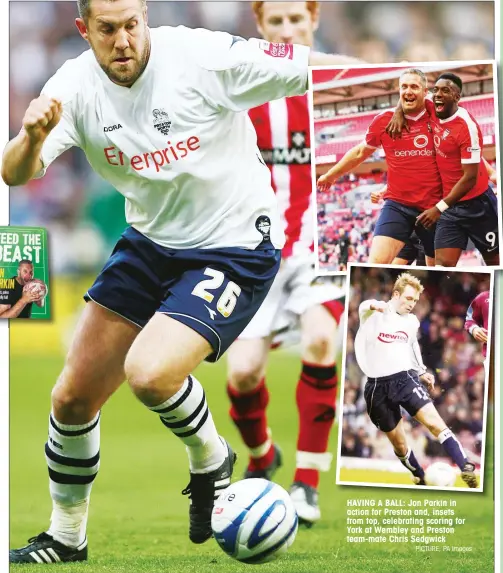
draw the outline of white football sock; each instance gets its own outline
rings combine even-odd
[[[219,436],[207,404],[205,394],[201,385],[195,377],[191,375],[184,382],[180,390],[170,398],[161,404],[149,409],[160,415],[162,423],[172,431],[185,444],[189,459],[190,471],[194,473],[206,473],[219,468],[227,455],[227,449]]]
[[[100,439],[100,413],[95,418],[86,424],[78,425],[60,424],[51,413],[48,440],[45,446],[46,459],[49,471],[51,497],[53,501],[53,511],[51,517],[51,523],[48,533],[58,541],[70,547],[77,547],[85,541],[89,500],[92,484],[98,472],[100,455],[99,451]]]

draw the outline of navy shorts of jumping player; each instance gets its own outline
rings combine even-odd
[[[93,301],[142,328],[156,312],[163,313],[190,327],[208,340],[214,351],[205,359],[211,362],[217,361],[243,330],[261,305],[270,288],[280,265],[281,251],[276,249],[269,240],[265,240],[254,250],[239,248],[195,249],[169,249],[155,243],[130,226],[125,231],[98,277],[84,297],[85,301]]]
[[[418,373],[414,370],[397,372],[388,376],[373,378],[368,377],[364,390],[364,396],[367,407],[367,412],[373,424],[382,431],[389,432],[395,428],[401,419],[401,407],[405,409],[410,416],[414,416],[424,405],[431,402],[427,389],[419,382]]]
[[[421,225],[416,225],[416,219],[423,211],[407,206],[401,204],[391,199],[387,199],[384,204],[379,215],[374,232],[374,236],[386,236],[407,243],[414,231],[424,247],[424,251],[426,256],[433,258],[434,254],[435,226],[427,229]]]
[[[443,212],[437,224],[435,239],[435,249],[452,248],[466,249],[469,238],[481,254],[497,252],[499,248],[498,225],[498,212],[497,199],[492,189],[488,188],[485,192],[471,199],[459,202]]]

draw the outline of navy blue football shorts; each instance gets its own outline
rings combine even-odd
[[[452,248],[466,249],[469,238],[481,254],[499,251],[498,213],[497,199],[492,189],[488,188],[484,193],[472,199],[461,201],[443,212],[437,223],[437,229],[435,239],[435,249]]]
[[[406,243],[407,244],[414,230],[423,246],[426,256],[434,258],[434,247],[435,227],[427,229],[421,225],[416,225],[416,219],[422,212],[421,210],[403,205],[393,200],[387,199],[384,204],[379,215],[374,232],[374,236],[387,236]]]
[[[93,301],[143,328],[156,312],[163,313],[187,325],[208,340],[214,351],[207,359],[210,363],[217,361],[243,330],[259,308],[268,292],[280,265],[281,253],[268,241],[253,250],[239,248],[195,249],[173,250],[158,245],[130,226],[125,231],[93,285],[84,296],[85,301]]]
[[[422,244],[417,237],[417,236],[414,232],[410,238],[405,244],[400,251],[396,257],[407,261],[407,264],[411,264],[416,260],[416,265],[421,266],[426,266],[425,256],[424,251]]]
[[[410,416],[414,416],[422,407],[432,401],[426,389],[420,382],[416,371],[410,370],[396,373],[392,375],[378,378],[368,378],[364,390],[364,396],[367,407],[367,412],[372,422],[376,427],[384,432],[391,432],[397,425],[402,418],[401,406],[408,412]]]

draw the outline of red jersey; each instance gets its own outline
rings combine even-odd
[[[283,258],[302,253],[310,253],[313,249],[314,223],[314,206],[312,197],[310,128],[307,94],[271,101],[248,112],[257,133],[257,143],[263,158],[271,172],[272,186],[276,194],[279,210],[287,241],[282,251]]]
[[[472,302],[467,311],[464,327],[471,335],[475,327],[482,327],[488,331],[489,307],[489,291],[482,291]],[[487,344],[483,343],[483,355],[486,356],[487,350]]]
[[[383,198],[393,200],[406,206],[423,210],[433,207],[442,197],[441,180],[435,157],[435,152],[430,118],[426,110],[415,116],[406,116],[410,132],[402,131],[402,137],[394,140],[384,131],[393,114],[393,110],[387,110],[376,116],[372,121],[365,135],[365,145],[372,148],[383,147],[388,167],[388,175],[387,190]]]
[[[440,171],[443,188],[443,194],[445,198],[463,175],[462,164],[479,164],[477,180],[473,188],[458,201],[465,201],[473,198],[485,192],[489,186],[489,179],[487,169],[482,159],[483,138],[481,130],[477,122],[467,110],[461,107],[451,117],[444,119],[436,118],[433,101],[427,104],[433,125],[434,133],[434,140],[437,164]]]

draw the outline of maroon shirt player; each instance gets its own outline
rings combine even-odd
[[[473,337],[476,340],[483,343],[482,351],[485,358],[487,354],[488,326],[489,314],[489,291],[482,291],[472,302],[467,311],[464,327]]]

